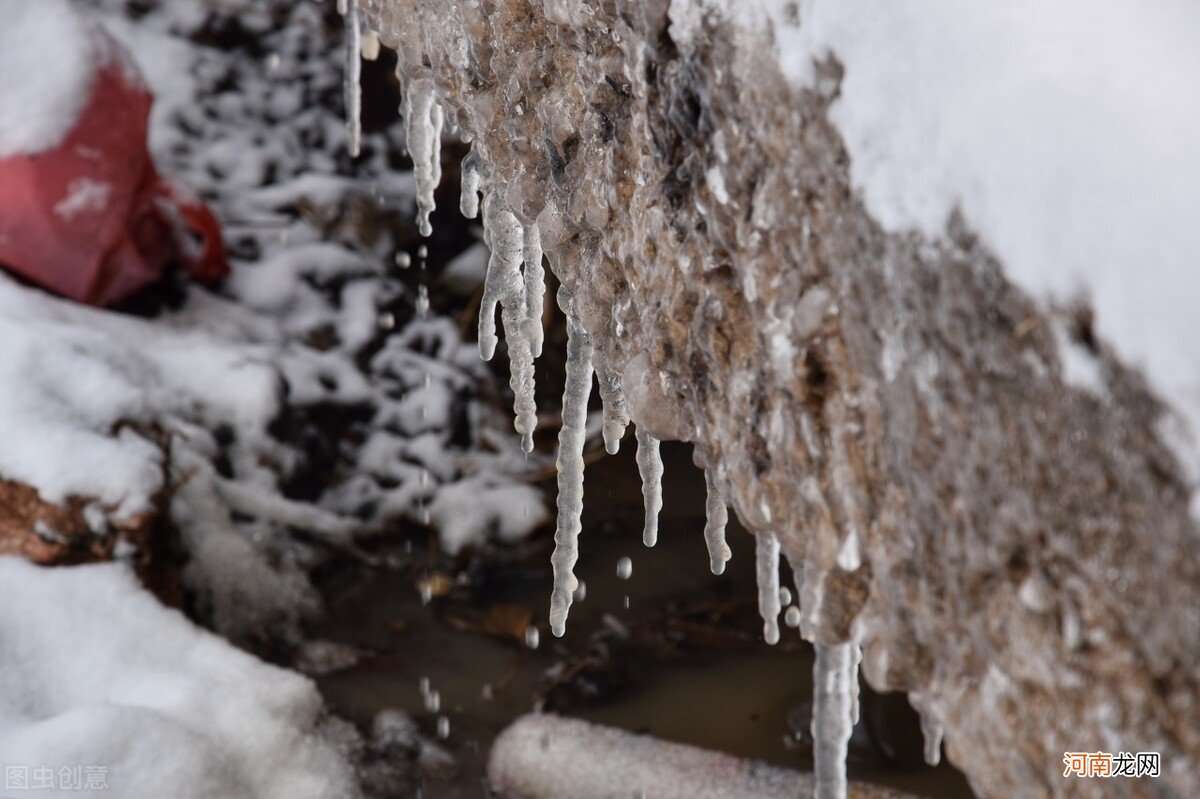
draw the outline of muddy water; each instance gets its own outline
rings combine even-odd
[[[565,638],[552,639],[545,624],[549,592],[549,533],[521,552],[453,564],[421,545],[415,554],[394,553],[398,568],[346,575],[330,585],[330,612],[318,634],[372,651],[355,667],[318,679],[332,710],[365,726],[380,709],[395,707],[408,711],[432,737],[440,714],[428,711],[418,687],[424,677],[440,695],[440,711],[451,723],[444,745],[459,760],[455,776],[426,779],[422,795],[447,798],[485,795],[483,773],[490,741],[515,717],[536,707],[800,769],[812,768],[807,736],[812,657],[808,646],[786,627],[780,646],[765,645],[756,611],[752,538],[733,523],[728,534],[734,557],[723,577],[711,576],[702,535],[704,485],[687,448],[664,446],[664,504],[658,546],[649,550],[641,544],[641,494],[629,438],[621,454],[588,464],[583,536],[577,573],[586,585],[586,599],[573,605]],[[863,718],[851,743],[850,776],[933,797],[973,797],[963,777],[948,765],[930,768],[921,761],[921,733],[903,697],[865,693]],[[521,641],[524,612],[540,627],[540,646],[533,651]],[[415,586],[425,576],[445,574],[434,581],[439,597],[424,605]],[[616,562],[625,555],[633,560],[632,576],[619,580]]]

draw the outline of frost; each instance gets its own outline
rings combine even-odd
[[[637,451],[636,460],[641,478],[645,512],[643,542],[645,546],[652,547],[657,543],[658,531],[658,515],[662,507],[662,487],[663,465],[660,453],[660,441],[639,427],[636,431]]]
[[[581,527],[584,473],[583,450],[586,432],[587,408],[593,376],[592,347],[587,334],[574,311],[573,299],[565,288],[559,287],[559,304],[566,316],[568,337],[567,350],[566,381],[562,404],[562,425],[559,437],[558,470],[558,521],[555,536],[555,549],[551,559],[554,576],[549,619],[553,634],[560,637],[564,634],[566,620],[574,591],[579,584],[572,570],[578,557],[578,538]]]
[[[779,580],[780,545],[777,536],[769,532],[761,532],[756,537],[756,567],[759,611],[764,623],[764,638],[767,643],[773,645],[779,642],[778,618],[780,611],[781,592]]]
[[[705,469],[705,477],[707,493],[706,500],[706,524],[704,530],[704,535],[710,558],[710,567],[713,574],[719,575],[724,572],[726,562],[731,558],[731,552],[725,538],[728,513],[726,505],[720,494],[711,471]]]

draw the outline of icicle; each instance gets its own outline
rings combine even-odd
[[[863,649],[857,642],[853,642],[851,654],[850,691],[851,709],[851,725],[858,725],[860,718],[860,691],[859,674],[863,656]]]
[[[769,532],[763,532],[756,535],[756,567],[759,611],[764,623],[764,638],[770,646],[778,643],[780,636],[778,624],[780,609],[779,562],[780,554],[780,545],[776,536]]]
[[[485,241],[490,251],[479,315],[478,332],[478,342],[481,356],[485,361],[493,358],[497,343],[495,315],[497,305],[503,301],[510,301],[513,292],[521,291],[519,270],[523,245],[523,231],[520,224],[511,212],[498,207],[490,194],[484,201],[484,225]]]
[[[362,37],[361,52],[363,60],[372,61],[377,61],[381,48],[378,33],[373,30],[368,28],[363,32]]]
[[[536,358],[541,356],[544,341],[543,318],[545,287],[545,270],[542,263],[543,253],[539,226],[535,223],[526,227],[524,233],[524,282],[526,315],[532,355]]]
[[[403,102],[403,113],[407,148],[413,162],[416,185],[417,216],[419,229],[422,236],[429,236],[432,231],[429,217],[435,206],[434,191],[440,179],[440,151],[443,117],[441,108],[436,102],[435,86],[432,77],[424,76],[407,81]]]
[[[587,406],[592,384],[592,349],[586,333],[574,311],[572,298],[565,288],[559,288],[559,303],[566,315],[568,336],[566,374],[557,466],[558,478],[558,518],[552,562],[554,577],[550,611],[550,623],[553,634],[560,637],[564,634],[566,620],[574,591],[579,583],[572,572],[578,556],[578,538],[581,527],[584,470],[583,450],[586,433]]]
[[[603,405],[603,435],[606,451],[610,454],[616,454],[619,450],[620,441],[629,422],[628,408],[621,386],[620,375],[608,368],[607,364],[602,361],[598,365],[598,386]]]
[[[339,0],[339,11],[343,12],[347,39],[346,46],[344,84],[344,98],[347,121],[348,149],[350,155],[355,158],[360,154],[361,144],[361,76],[362,32],[359,11],[358,0]]]
[[[478,216],[479,208],[479,194],[482,183],[482,174],[474,153],[470,153],[463,159],[461,167],[460,190],[460,210],[463,216],[472,220]]]
[[[847,793],[846,758],[851,731],[849,678],[851,671],[851,644],[824,645],[817,641],[815,645],[814,680],[814,708],[812,726],[814,754],[815,799],[845,799]]]
[[[661,483],[664,469],[660,453],[660,442],[641,428],[636,428],[637,451],[636,460],[641,478],[645,512],[645,519],[643,535],[644,546],[651,547],[656,545],[658,534],[658,516],[662,506],[662,487]]]
[[[940,763],[941,755],[941,749],[944,731],[943,726],[935,721],[926,713],[921,713],[920,718],[920,725],[924,740],[924,759],[929,766],[936,766]]]
[[[526,316],[525,288],[519,268],[523,252],[524,232],[522,226],[511,212],[497,208],[494,196],[489,195],[484,204],[485,237],[491,249],[479,319],[479,343],[481,356],[489,361],[496,349],[495,312],[497,302],[501,306],[504,331],[507,338],[510,363],[510,386],[514,394],[514,427],[522,435],[522,449],[527,453],[533,450],[533,432],[536,425],[536,406],[534,390],[534,361]]]
[[[710,557],[711,572],[716,575],[722,574],[725,568],[725,564],[731,557],[731,552],[726,542],[725,533],[728,516],[726,505],[719,492],[712,474],[706,469],[705,476],[707,490],[706,507],[707,518],[704,534]]]

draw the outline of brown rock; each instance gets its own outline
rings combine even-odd
[[[785,83],[767,47],[742,47],[719,18],[709,17],[693,48],[671,40],[663,0],[590,3],[507,0],[449,5],[431,0],[365,0],[371,23],[399,53],[403,75],[432,74],[448,116],[473,136],[473,148],[510,209],[526,224],[538,220],[554,274],[573,295],[598,354],[625,377],[633,418],[664,420],[691,442],[748,528],[776,532],[811,593],[826,592],[820,638],[844,638],[854,616],[866,651],[864,674],[875,687],[913,690],[922,709],[944,725],[949,755],[985,797],[1200,796],[1200,556],[1184,473],[1158,433],[1162,408],[1140,379],[1095,342],[1111,398],[1104,401],[1063,383],[1051,316],[1018,291],[960,218],[936,241],[884,233],[849,187],[846,150],[826,115],[842,77],[835,60],[820,65],[815,90],[797,90]],[[1063,780],[1064,750],[1159,750],[1165,772],[1159,780]],[[834,563],[850,535],[859,538],[865,579],[842,579]],[[654,396],[655,408],[637,407],[637,394]]]

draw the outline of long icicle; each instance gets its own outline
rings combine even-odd
[[[658,516],[662,506],[662,478],[664,469],[660,452],[660,442],[650,434],[639,427],[635,431],[637,446],[636,460],[642,483],[645,513],[643,540],[644,546],[653,547],[657,543],[658,533]]]
[[[847,791],[846,760],[851,729],[850,684],[852,643],[825,645],[818,641],[814,645],[816,654],[813,681],[814,707],[812,723],[814,746],[814,799],[845,799]]]
[[[764,623],[764,640],[771,645],[777,644],[780,638],[778,619],[781,607],[779,576],[780,544],[775,534],[770,532],[761,532],[756,535],[756,569],[759,611]]]
[[[521,436],[521,445],[524,452],[532,452],[537,409],[535,400],[534,367],[525,296],[525,286],[520,269],[525,230],[511,212],[497,208],[495,197],[489,193],[484,206],[485,234],[491,249],[479,318],[479,340],[481,355],[486,359],[493,357],[497,341],[494,318],[497,301],[501,307],[501,316],[508,347],[510,366],[510,384],[514,397],[514,427]]]
[[[592,348],[586,332],[574,311],[573,300],[564,286],[559,288],[559,304],[566,316],[568,336],[566,374],[557,464],[558,480],[558,514],[554,553],[551,558],[554,579],[549,616],[551,630],[555,636],[563,636],[573,593],[578,585],[573,569],[578,557],[578,539],[581,527],[584,473],[583,450],[586,433],[587,406],[592,384]]]
[[[346,46],[343,85],[347,128],[348,152],[353,157],[357,157],[361,150],[361,79],[362,31],[358,0],[339,1],[339,10],[343,11],[346,34]]]
[[[706,523],[704,534],[710,558],[710,566],[713,574],[719,575],[724,572],[726,563],[731,557],[731,551],[726,542],[725,531],[728,518],[727,509],[710,471],[705,470],[705,476],[707,492],[706,503]]]

